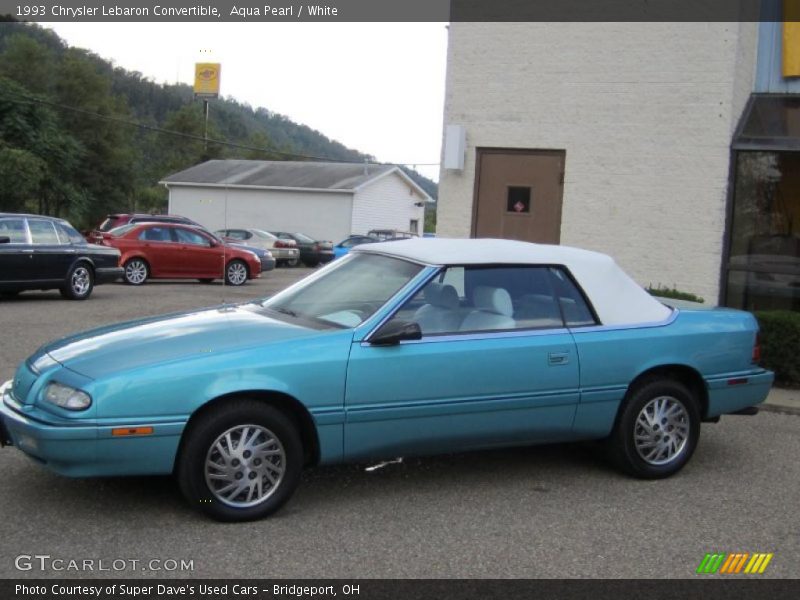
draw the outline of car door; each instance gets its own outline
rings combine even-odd
[[[39,281],[46,281],[65,280],[75,254],[75,249],[68,243],[62,243],[57,233],[54,223],[48,219],[33,218],[29,217],[27,221],[30,232],[33,250],[32,271],[33,278]]]
[[[139,233],[138,238],[141,250],[150,267],[151,275],[155,277],[162,277],[181,276],[181,260],[180,251],[171,234],[171,226],[164,224],[146,225]]]
[[[347,457],[360,458],[438,452],[569,438],[579,395],[579,368],[574,340],[565,327],[545,267],[512,266],[483,268],[455,267],[441,272],[392,316],[390,320],[416,321],[422,329],[422,339],[389,346],[371,344],[369,335],[352,345],[346,385],[345,453]]]
[[[172,231],[173,237],[180,251],[182,258],[178,267],[183,276],[204,278],[211,277],[216,278],[221,276],[223,272],[223,255],[221,248],[212,243],[211,239],[199,232],[183,227],[174,227]]]
[[[33,255],[33,249],[30,243],[28,231],[25,219],[21,217],[2,217],[0,221],[0,266],[0,283],[6,284],[29,281],[32,277]]]

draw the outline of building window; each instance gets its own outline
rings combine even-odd
[[[411,219],[410,222],[409,226],[409,230],[410,232],[418,234],[419,232],[419,220],[417,219]]]
[[[727,305],[748,310],[768,310],[777,309],[800,310],[800,152],[758,151],[739,151],[736,156],[736,169],[729,257],[725,284]]]
[[[513,186],[509,186],[507,194],[507,212],[519,214],[525,214],[530,212],[531,194],[531,187]]]

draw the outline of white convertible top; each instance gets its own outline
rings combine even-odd
[[[603,325],[621,325],[647,323],[663,321],[671,314],[672,310],[654,298],[624,272],[610,256],[600,253],[567,246],[538,244],[502,239],[471,239],[416,238],[412,239],[360,245],[352,250],[357,253],[379,253],[398,257],[433,266],[503,264],[530,264],[563,265],[569,270],[586,293]]]

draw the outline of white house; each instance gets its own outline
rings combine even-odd
[[[393,229],[422,233],[425,203],[431,201],[430,196],[399,168],[392,165],[313,162],[234,160],[211,160],[166,177],[161,183],[169,190],[169,213],[186,216],[211,229],[251,227],[266,230],[301,232],[314,238],[337,242],[353,234],[363,234],[372,229]]]
[[[439,183],[437,233],[446,237],[498,237],[578,246],[611,254],[641,284],[673,286],[703,296],[708,302],[752,309],[786,308],[800,310],[800,143],[800,29],[780,20],[780,2],[768,0],[775,12],[762,22],[624,22],[616,23],[546,22],[524,23],[454,22],[449,25],[443,160]]]

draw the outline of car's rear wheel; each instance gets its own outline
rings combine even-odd
[[[0,292],[0,298],[8,299],[15,298],[20,294],[20,290],[12,290],[8,291],[4,291]]]
[[[85,300],[91,295],[94,284],[94,277],[91,267],[85,263],[81,262],[74,266],[69,272],[64,284],[60,289],[62,297],[73,300]]]
[[[299,482],[303,461],[302,443],[295,425],[287,415],[270,405],[254,400],[230,400],[213,408],[189,426],[179,457],[176,472],[181,490],[188,501],[216,519],[224,521],[243,521],[263,518],[276,511],[289,499]]]
[[[309,259],[305,259],[307,260],[303,260],[303,262],[306,266],[310,268],[314,268],[318,266],[321,262],[319,260]]]
[[[297,267],[300,261],[299,258],[294,258],[286,261],[286,263],[285,263],[287,267],[292,268]]]
[[[227,265],[225,273],[225,280],[228,285],[235,286],[243,285],[248,280],[248,270],[246,264],[240,260],[232,260]]]
[[[149,276],[149,267],[146,261],[140,258],[134,258],[127,261],[124,266],[124,277],[127,284],[134,285],[141,285],[145,283]]]
[[[679,471],[690,459],[698,443],[701,419],[698,400],[687,386],[678,381],[667,379],[655,379],[644,382],[629,392],[608,442],[612,459],[623,471],[636,477],[651,479],[668,477]]]

